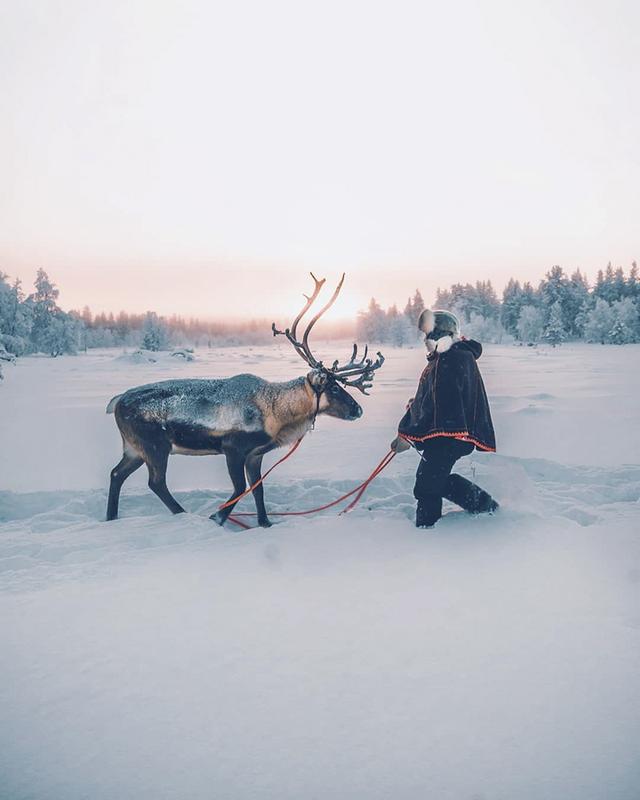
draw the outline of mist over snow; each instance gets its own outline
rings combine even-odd
[[[434,530],[418,531],[413,527],[415,452],[398,455],[353,513],[278,521],[270,530],[222,529],[206,518],[231,491],[223,458],[171,458],[167,484],[190,513],[173,517],[147,488],[144,468],[123,486],[119,521],[103,523],[109,471],[119,459],[121,443],[113,418],[104,414],[108,399],[130,387],[166,378],[221,377],[246,372],[281,381],[304,373],[289,346],[198,349],[192,362],[160,352],[150,361],[107,350],[56,358],[26,357],[6,366],[0,393],[0,797],[10,800],[166,800],[342,798],[423,800],[636,800],[640,791],[640,600],[640,427],[638,423],[640,347],[575,344],[556,348],[487,345],[480,362],[494,417],[499,452],[462,459],[456,471],[473,478],[502,503],[496,516],[472,518],[451,508]],[[321,418],[296,453],[266,481],[266,507],[272,511],[313,507],[336,497],[364,479],[386,451],[424,363],[424,350],[384,347],[386,359],[357,423]],[[321,358],[346,357],[350,346],[331,342],[316,347]]]

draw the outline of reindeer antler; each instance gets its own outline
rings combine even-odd
[[[291,327],[291,336],[295,339],[298,324],[306,313],[311,307],[317,298],[327,279],[317,279],[314,274],[310,272],[311,277],[314,281],[315,285],[314,291],[310,297],[305,294],[303,294],[307,302],[295,319]]]
[[[309,334],[316,323],[334,303],[340,293],[345,277],[344,273],[331,298],[310,321],[305,330],[301,342],[296,337],[297,327],[300,321],[316,300],[327,279],[316,279],[313,273],[310,273],[315,285],[315,289],[311,296],[304,295],[306,303],[295,319],[291,327],[281,331],[276,328],[275,323],[272,323],[273,335],[285,335],[294,347],[297,353],[313,368],[322,367],[322,362],[317,360],[311,351],[308,342]]]
[[[376,361],[366,357],[369,348],[365,346],[365,353],[362,359],[357,362],[355,361],[357,354],[357,346],[355,343],[352,356],[349,362],[342,367],[338,367],[336,361],[330,371],[335,377],[335,378],[346,386],[350,386],[358,389],[368,395],[367,389],[372,387],[372,382],[375,376],[374,374],[383,364],[385,360],[384,356],[378,351]],[[353,381],[348,380],[349,377],[359,376],[357,380]]]
[[[331,370],[334,374],[343,372],[352,368],[358,368],[364,366],[367,361],[368,345],[365,346],[364,353],[360,361],[356,361],[358,350],[358,345],[354,342],[351,358],[344,366],[339,366],[338,360],[334,361]]]
[[[297,353],[310,367],[323,369],[344,385],[358,389],[368,395],[367,389],[371,388],[375,371],[383,365],[385,358],[379,351],[375,361],[368,357],[368,346],[365,346],[362,358],[358,360],[358,345],[354,343],[352,353],[348,362],[341,367],[336,359],[330,369],[324,367],[322,361],[317,360],[311,351],[308,340],[312,329],[318,321],[334,303],[342,288],[345,278],[344,272],[330,299],[310,321],[305,330],[301,341],[297,339],[297,326],[316,300],[327,279],[318,279],[310,272],[316,286],[311,296],[304,295],[306,299],[306,303],[293,321],[291,328],[287,328],[283,331],[277,329],[275,323],[272,323],[273,336],[284,335],[293,346]],[[350,381],[349,378],[358,376],[357,380]]]

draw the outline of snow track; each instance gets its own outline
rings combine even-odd
[[[223,530],[207,518],[228,496],[228,492],[198,490],[175,493],[178,500],[189,513],[173,518],[149,490],[123,494],[120,521],[103,523],[106,491],[14,493],[0,492],[0,589],[40,586],[50,580],[99,574],[121,562],[170,547],[182,548],[197,543],[210,543],[243,533],[230,522]],[[540,459],[522,459],[494,456],[490,461],[462,463],[457,471],[477,481],[501,499],[502,507],[492,526],[502,528],[511,524],[534,524],[536,519],[567,520],[583,527],[638,516],[640,496],[640,465],[615,468],[574,467]],[[394,478],[380,476],[370,488],[358,508],[346,518],[338,517],[340,507],[318,513],[317,518],[331,519],[347,535],[351,522],[393,520],[409,533],[416,507],[411,490],[412,478],[406,462],[416,463],[408,456],[401,474]],[[281,483],[276,476],[267,483],[268,512],[296,511],[319,506],[351,490],[358,481],[297,480]],[[278,537],[278,528],[289,529],[309,524],[310,518],[283,518],[273,515],[274,531],[256,529],[266,543]],[[445,502],[447,517],[433,533],[453,531],[475,521]],[[238,507],[238,511],[255,510],[250,496]],[[253,518],[243,518],[251,525]]]
[[[251,369],[272,380],[293,377],[298,368],[276,348],[200,353],[193,364],[164,358],[137,365],[107,352],[77,358],[21,359],[0,387],[0,442],[11,458],[0,461],[0,800],[301,800],[637,800],[640,783],[640,680],[640,483],[638,410],[640,347],[582,347],[488,348],[481,364],[494,411],[499,455],[473,454],[456,469],[494,494],[502,506],[495,516],[471,517],[447,504],[446,515],[432,531],[415,530],[412,490],[416,453],[400,454],[374,483],[354,513],[340,517],[333,509],[311,518],[277,518],[269,530],[217,526],[207,517],[231,492],[223,458],[171,458],[168,484],[189,513],[173,517],[147,488],[144,467],[124,485],[120,520],[104,523],[108,473],[119,457],[120,442],[105,401],[131,386],[169,377],[229,375]],[[309,508],[331,500],[363,481],[385,452],[425,356],[417,350],[384,352],[388,361],[357,425],[323,418],[297,452],[266,481],[266,500],[269,511]],[[249,497],[239,510],[254,510]]]

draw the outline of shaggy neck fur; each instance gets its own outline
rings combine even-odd
[[[306,377],[296,380],[292,392],[289,388],[274,399],[274,411],[277,417],[287,424],[298,421],[315,414],[316,402],[316,394]]]
[[[292,382],[285,385],[285,391],[277,391],[273,393],[269,406],[268,423],[265,419],[267,432],[280,444],[284,444],[299,438],[311,429],[317,406],[317,400],[315,392],[306,377]],[[326,400],[322,394],[319,414],[327,407]]]

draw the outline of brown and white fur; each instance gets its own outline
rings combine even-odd
[[[363,413],[361,407],[325,369],[314,369],[304,377],[281,383],[268,382],[254,375],[245,374],[226,379],[211,380],[193,379],[165,381],[133,388],[113,398],[107,406],[107,413],[113,413],[123,439],[123,457],[111,472],[107,514],[108,521],[117,518],[120,492],[124,481],[143,464],[148,465],[149,487],[174,514],[185,511],[165,485],[168,459],[171,454],[196,455],[224,454],[234,490],[230,500],[246,490],[246,478],[252,486],[260,477],[263,456],[271,450],[294,442],[310,431],[319,413],[347,420],[357,420]],[[271,525],[265,510],[262,484],[253,490],[259,524],[264,527]],[[222,526],[233,509],[233,504],[211,516]]]

